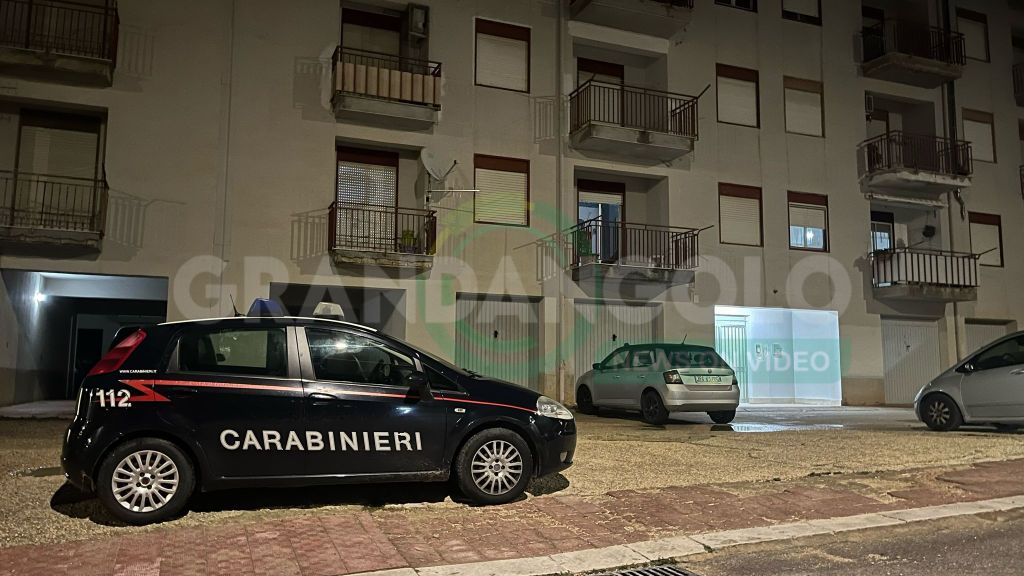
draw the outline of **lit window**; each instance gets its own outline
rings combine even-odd
[[[828,251],[827,227],[828,221],[827,196],[794,192],[789,192],[789,240],[791,248],[809,250]]]

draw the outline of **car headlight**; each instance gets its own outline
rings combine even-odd
[[[558,402],[546,396],[542,396],[537,399],[536,410],[537,414],[551,418],[563,420],[571,420],[574,418],[571,412],[564,406]]]

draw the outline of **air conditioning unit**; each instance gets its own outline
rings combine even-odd
[[[866,119],[869,120],[872,118],[875,109],[874,102],[874,98],[872,94],[867,94],[866,92],[864,106]]]

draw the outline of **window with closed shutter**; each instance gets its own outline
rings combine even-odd
[[[397,156],[367,151],[339,150],[337,166],[337,229],[339,244],[351,248],[379,251],[392,251],[396,240],[395,223],[398,173]]]
[[[812,24],[821,24],[820,5],[820,0],[783,0],[783,17],[789,19]]]
[[[759,126],[758,77],[757,71],[718,64],[717,69],[717,99],[718,121],[721,122],[755,127]]]
[[[978,262],[982,265],[999,267],[1003,266],[1001,228],[1001,219],[999,215],[969,212],[969,227],[972,253],[981,254]]]
[[[786,131],[791,133],[815,136],[824,136],[822,86],[818,82],[785,77],[784,82],[785,118]]]
[[[474,221],[484,223],[525,226],[529,224],[528,202],[529,192],[529,161],[525,160],[482,155],[476,155],[474,159],[475,177]]]
[[[528,92],[530,88],[530,30],[527,28],[479,19],[476,22],[476,51],[475,76],[477,85],[499,88],[523,92]]]
[[[983,61],[989,61],[990,56],[989,51],[987,20],[985,14],[957,7],[957,30],[964,35],[964,45],[966,57]]]
[[[18,172],[72,178],[96,179],[97,175],[100,120],[96,119],[82,119],[58,114],[51,115],[26,111],[22,116],[18,162]]]
[[[994,119],[992,114],[973,110],[964,109],[962,114],[963,120],[964,139],[971,143],[972,159],[989,162],[996,162],[996,156],[994,130]]]
[[[762,242],[761,202],[760,189],[744,186],[726,185],[722,184],[720,188],[719,202],[720,206],[720,239],[721,243],[755,246],[761,246]]]

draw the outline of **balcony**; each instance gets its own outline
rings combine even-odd
[[[575,149],[615,156],[624,156],[651,163],[672,161],[691,152],[698,135],[697,97],[591,80],[578,87],[569,95],[570,121],[570,143]]]
[[[334,53],[333,77],[334,94],[332,100],[333,111],[338,120],[364,124],[410,130],[429,130],[438,121],[442,88],[441,63],[340,47]]]
[[[105,6],[58,0],[4,0],[0,5],[0,73],[32,79],[71,84],[110,87],[117,56],[119,22],[116,2],[110,0]]]
[[[0,171],[0,246],[31,252],[57,252],[62,255],[99,251],[104,233],[108,193],[107,183],[99,180]]]
[[[581,222],[563,232],[560,236],[566,254],[565,259],[574,281],[582,283],[597,283],[603,286],[656,285],[662,288],[692,283],[699,263],[699,229],[621,222],[603,221],[597,218]]]
[[[1013,88],[1014,90],[1015,101],[1018,106],[1024,107],[1024,63],[1020,64],[1015,64],[1012,69]]]
[[[960,301],[972,301],[977,299],[978,277],[978,255],[958,252],[912,248],[898,248],[870,253],[875,298],[886,299],[945,302]]]
[[[893,20],[888,20],[862,30],[862,74],[867,77],[907,84],[925,88],[935,88],[947,82],[959,79],[966,61],[964,38],[963,34],[912,22]]]
[[[948,191],[970,186],[972,170],[971,148],[969,142],[926,135],[909,134],[899,131],[891,131],[860,143],[858,150],[858,165],[862,189],[866,197],[932,208],[945,206],[942,195]]]
[[[329,208],[328,247],[335,265],[355,265],[426,270],[432,268],[435,249],[437,223],[435,212],[431,210],[385,206],[348,202],[333,202]]]
[[[689,0],[569,0],[570,18],[579,21],[668,39],[689,23],[694,2]]]

